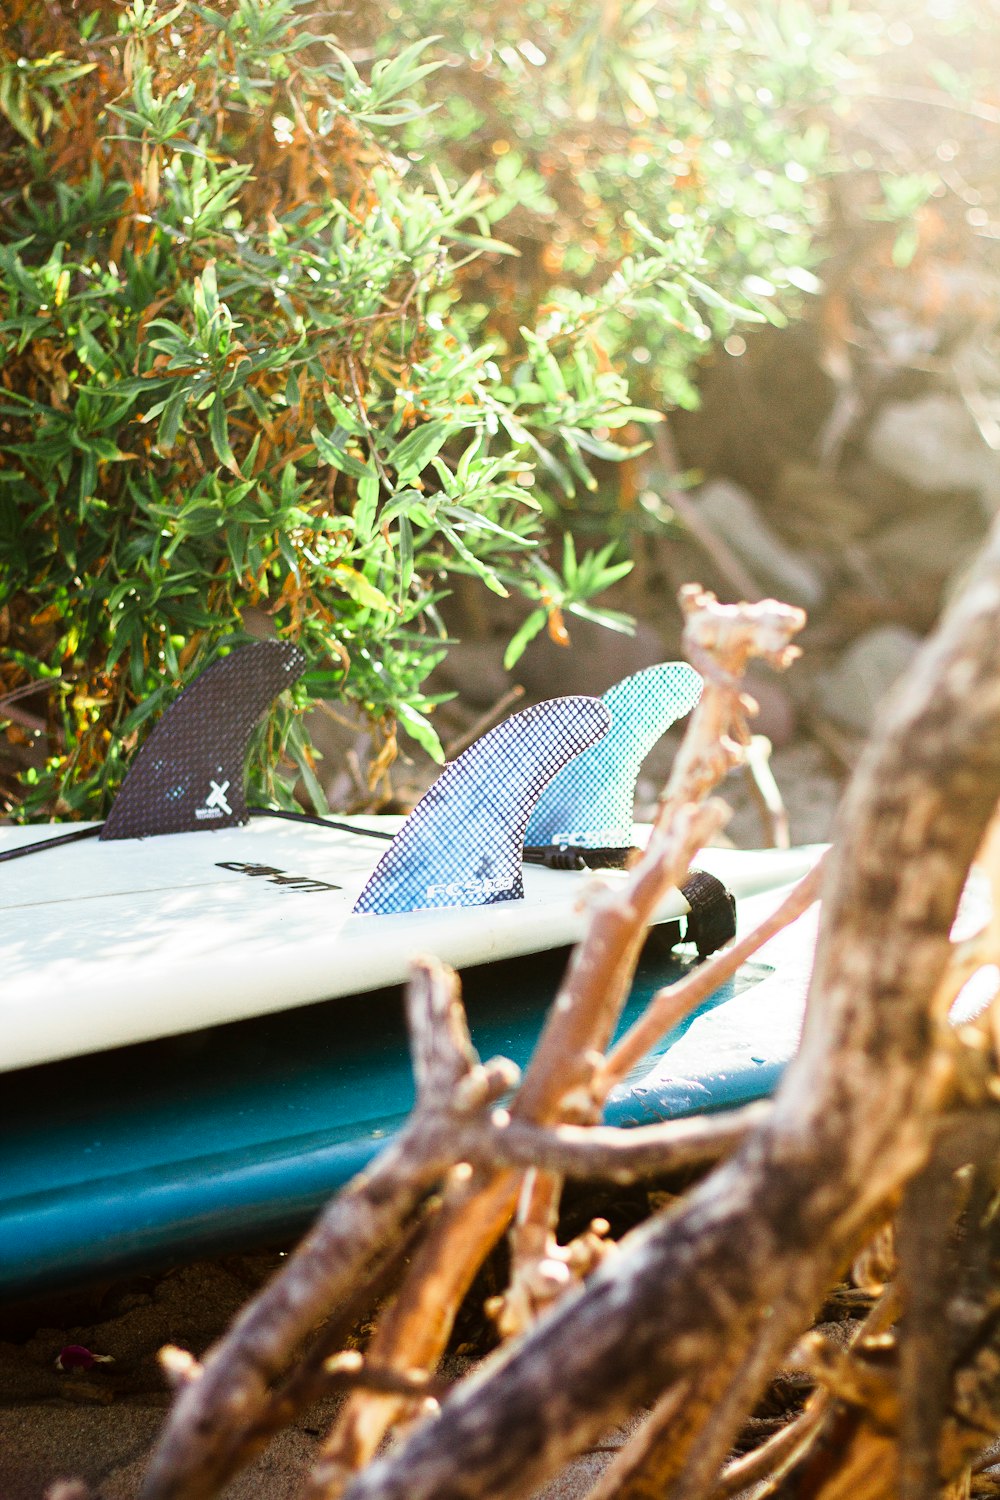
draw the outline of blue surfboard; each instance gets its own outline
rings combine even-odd
[[[331,1193],[365,1165],[402,1123],[414,1098],[399,989],[389,989],[107,1051],[9,1072],[3,1078],[7,1127],[0,1142],[0,1296],[10,1299],[296,1234]],[[776,938],[656,1049],[611,1096],[605,1115],[610,1124],[631,1125],[725,1108],[767,1095],[796,1047],[813,945],[813,924],[808,915]],[[463,988],[474,1040],[482,1056],[503,1054],[525,1064],[564,969],[565,950],[469,969]],[[651,994],[694,961],[682,952],[666,957],[649,952],[639,967],[621,1025],[638,1016]],[[773,893],[741,902],[741,921],[753,924],[779,899]]]

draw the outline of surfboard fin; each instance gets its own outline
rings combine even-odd
[[[630,676],[606,691],[602,700],[612,716],[609,733],[571,760],[549,783],[534,806],[525,835],[527,859],[558,865],[559,851],[592,851],[602,864],[611,864],[631,845],[635,786],[642,762],[663,733],[697,704],[702,690],[701,676],[685,662],[657,663]],[[542,853],[551,853],[551,859],[538,859]]]
[[[472,745],[446,768],[417,804],[372,873],[354,908],[355,913],[388,914],[433,907],[479,906],[522,898],[521,849],[531,809],[544,786],[569,760],[608,732],[612,717],[608,708],[599,698],[568,697],[549,700],[510,717]]]
[[[241,646],[209,666],[183,691],[152,730],[132,764],[100,834],[101,840],[134,838],[237,826],[249,820],[244,787],[245,759],[251,733],[264,711],[278,694],[297,680],[306,666],[306,655],[291,642],[268,640]]]

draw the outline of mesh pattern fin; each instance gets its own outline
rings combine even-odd
[[[423,908],[485,905],[522,898],[521,854],[529,813],[545,783],[571,758],[608,731],[611,714],[599,698],[571,697],[548,700],[513,716],[481,738],[450,764],[417,804],[370,877],[353,910],[359,913],[389,914]]]
[[[307,662],[304,653],[290,642],[266,641],[244,645],[209,666],[179,695],[148,736],[131,766],[100,835],[102,841],[235,826],[248,821],[244,783],[244,766],[249,739],[257,722],[273,699],[300,676]]]
[[[696,706],[702,690],[702,677],[685,662],[658,663],[630,676],[608,690],[602,697],[613,718],[610,731],[602,740],[581,753],[553,778],[541,795],[529,820],[525,841],[530,846],[569,845],[585,848],[611,847],[631,843],[635,786],[642,762],[666,729]]]

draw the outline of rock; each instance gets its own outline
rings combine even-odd
[[[885,468],[873,462],[861,451],[847,456],[838,473],[838,477],[844,487],[870,517],[870,527],[884,523],[890,519],[920,511],[933,502],[933,498],[923,491],[915,488]]]
[[[845,487],[837,476],[819,466],[792,460],[784,466],[775,487],[772,514],[778,517],[782,535],[796,545],[815,547],[819,541],[826,550],[843,547],[869,531],[874,519],[871,508],[864,500]]]
[[[797,726],[797,711],[791,695],[779,677],[765,669],[759,670],[752,666],[746,676],[746,689],[757,703],[759,712],[750,722],[751,733],[765,735],[775,749],[783,748],[793,740]]]
[[[787,547],[766,521],[749,493],[730,481],[720,479],[709,482],[691,495],[706,526],[727,544],[762,587],[784,602],[815,609],[822,603],[825,591],[822,578],[817,568]]]
[[[987,517],[992,518],[1000,508],[1000,456],[986,445],[964,403],[958,397],[941,392],[928,394],[915,400],[889,403],[882,408],[869,430],[865,444],[868,457],[881,468],[924,493],[970,491],[977,495]]]
[[[824,367],[829,340],[817,321],[805,319],[780,330],[770,327],[745,330],[746,352],[735,358],[720,351],[704,362],[698,373],[699,403],[695,410],[677,410],[670,413],[670,428],[676,443],[681,469],[695,468],[712,477],[725,475],[757,495],[772,494],[778,474],[791,456],[811,460],[837,397],[837,384]]]
[[[868,735],[893,684],[910,664],[921,643],[920,636],[900,626],[884,625],[868,631],[856,639],[833,668],[817,676],[818,704],[822,712],[838,723],[861,734]]]
[[[937,614],[941,597],[949,579],[965,571],[986,536],[987,524],[978,500],[969,494],[943,498],[932,507],[883,527],[866,541],[866,552],[887,580],[894,596],[910,601],[929,614],[928,623]]]

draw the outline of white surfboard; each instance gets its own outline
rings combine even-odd
[[[0,866],[0,1070],[13,1069],[281,1010],[336,996],[358,994],[405,980],[413,956],[430,952],[458,967],[559,947],[579,940],[587,925],[588,898],[597,887],[626,880],[624,871],[557,870],[524,866],[524,898],[471,907],[430,908],[389,915],[358,914],[352,909],[386,846],[360,830],[396,831],[403,819],[370,817],[344,820],[359,831],[259,818],[242,827],[103,842],[95,839],[46,850]],[[784,884],[804,874],[822,853],[820,845],[785,851],[704,850],[696,864],[721,880],[737,898]],[[64,832],[59,827],[0,828],[0,853]],[[661,903],[656,921],[676,920],[689,908],[676,890]],[[649,827],[635,826],[634,841],[644,844]]]

